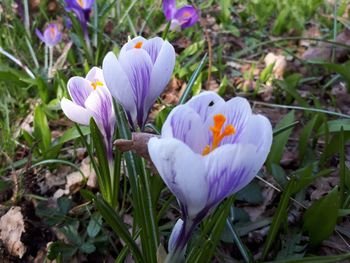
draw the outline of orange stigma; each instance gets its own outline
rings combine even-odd
[[[210,145],[206,145],[204,149],[203,150],[202,155],[204,156],[208,154],[219,146],[220,142],[226,137],[235,134],[235,129],[232,124],[227,125],[224,129],[222,133],[221,131],[223,126],[226,120],[226,117],[222,114],[216,114],[218,115],[214,115],[213,120],[214,118],[214,126],[211,126],[210,129],[213,134],[213,139],[211,148]]]
[[[103,83],[99,81],[93,81],[95,82],[91,82],[91,86],[92,86],[95,91],[98,86],[103,86]]]
[[[77,0],[78,5],[82,8],[84,8],[84,5],[83,0]]]
[[[136,43],[134,47],[135,48],[140,49],[142,47],[143,43],[143,42],[140,41]]]
[[[53,40],[56,36],[56,32],[54,27],[50,27],[49,31],[50,29],[50,35]]]

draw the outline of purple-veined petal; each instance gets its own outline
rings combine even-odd
[[[168,252],[169,254],[174,252],[176,244],[177,244],[179,236],[181,232],[183,227],[184,227],[184,222],[182,219],[178,219],[172,230],[171,234],[169,238],[168,245]],[[182,251],[185,252],[185,250]]]
[[[152,105],[158,96],[163,92],[170,80],[175,65],[175,61],[176,57],[174,48],[168,41],[164,41],[164,42],[153,67],[150,80],[150,88],[149,95],[146,100],[146,108],[149,109]]]
[[[127,76],[113,52],[109,52],[105,57],[103,61],[103,67],[102,65],[103,74],[107,87],[114,98],[121,104],[131,117],[134,121],[136,118],[136,114],[137,112],[131,85]]]
[[[216,110],[224,106],[225,105],[225,101],[218,95],[214,92],[210,91],[206,91],[199,94],[191,98],[186,104],[187,105],[194,109],[200,116],[203,122],[207,121],[208,117],[212,117],[213,113],[218,111]]]
[[[192,218],[205,207],[208,193],[208,186],[205,177],[204,165],[202,156],[193,152],[187,145],[178,140],[171,138],[161,139],[155,138],[151,138],[148,144],[148,149],[152,160],[160,175],[165,183],[171,191],[177,198],[180,204],[185,217]]]
[[[87,80],[81,77],[73,77],[71,78],[70,78],[67,85],[68,91],[74,103],[75,103],[82,107],[85,107],[85,102],[88,97],[93,90],[93,89],[90,84]]]
[[[99,87],[93,92],[91,94],[87,99],[85,103],[86,108],[91,111],[96,122],[101,132],[104,136],[106,147],[107,152],[110,158],[112,157],[112,141],[114,132],[115,122],[116,122],[113,107],[113,102],[110,93],[106,87]]]
[[[93,67],[87,74],[85,79],[89,80],[90,82],[94,82],[98,81],[104,83],[104,78],[102,69],[97,67]]]
[[[176,11],[173,17],[173,19],[177,21],[177,22],[181,27],[183,29],[193,26],[198,20],[198,15],[196,10],[193,6],[187,5],[186,5],[177,10]]]
[[[141,36],[137,36],[129,41],[125,44],[124,44],[119,53],[118,59],[119,58],[120,60],[121,56],[124,56],[126,52],[132,49],[134,49],[136,44],[141,43],[142,43],[140,48],[142,48],[142,47],[147,40]]]
[[[163,0],[163,12],[165,16],[167,21],[170,21],[173,17],[176,11],[176,1],[174,0]]]
[[[207,176],[207,182],[209,191],[208,194],[207,209],[210,209],[230,195],[238,191],[248,184],[255,176],[260,168],[256,164],[257,160],[256,153],[256,146],[251,144],[235,144],[231,145],[223,145],[204,157]]]
[[[131,90],[134,96],[134,104],[136,104],[137,112],[137,119],[136,121],[140,128],[142,128],[148,113],[149,108],[145,108],[146,98],[149,96],[151,75],[153,64],[148,54],[145,50],[141,49],[132,49],[128,51],[127,50],[127,54],[119,57],[119,62],[125,73],[131,85]]]
[[[35,32],[39,39],[44,43],[46,43],[45,39],[43,35],[39,29],[35,29]]]
[[[87,109],[78,105],[70,100],[63,98],[61,101],[61,107],[64,113],[67,117],[68,118],[74,122],[84,125],[89,125],[90,119],[92,116],[92,112]]]
[[[156,61],[159,53],[162,48],[162,47],[165,42],[162,38],[158,37],[154,37],[154,38],[147,40],[142,46],[143,49],[147,51],[150,56],[153,63],[153,65]]]
[[[202,154],[203,151],[208,142],[208,132],[203,132],[204,128],[203,123],[199,115],[191,108],[186,105],[181,105],[174,108],[171,112],[163,125],[161,135],[162,133],[162,138],[173,138],[177,139],[181,141],[190,147],[195,153]]]

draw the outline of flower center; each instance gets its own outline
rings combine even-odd
[[[84,4],[83,0],[77,0],[78,5],[82,8],[84,8]]]
[[[98,86],[103,86],[103,83],[99,81],[93,81],[95,82],[91,82],[91,86],[92,86],[95,91]]]
[[[49,31],[50,29],[50,35],[53,40],[56,36],[56,32],[54,27],[52,27],[54,26],[50,27]]]
[[[140,49],[142,47],[143,43],[144,42],[140,41],[136,43],[134,47],[135,48]]]
[[[183,15],[184,18],[187,18],[191,16],[191,13],[189,12],[184,12]]]
[[[213,137],[212,146],[208,145],[206,145],[202,153],[203,157],[204,156],[208,154],[218,147],[221,141],[226,137],[235,134],[235,129],[233,125],[231,124],[227,125],[221,133],[221,131],[226,120],[226,117],[222,114],[216,114],[218,115],[214,115],[213,120],[214,118],[214,126],[211,126],[210,129],[213,134]]]

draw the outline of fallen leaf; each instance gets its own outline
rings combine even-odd
[[[0,222],[0,230],[1,232],[0,237],[9,253],[14,256],[22,258],[25,252],[26,252],[26,248],[20,239],[22,235],[25,231],[24,226],[23,216],[21,212],[21,207],[15,206],[10,209],[5,215],[1,217]]]
[[[283,79],[283,76],[287,66],[287,62],[285,56],[281,55],[275,55],[275,54],[271,52],[267,54],[264,60],[266,67],[267,67],[272,64],[274,64],[273,71],[272,71],[275,78],[278,79]]]

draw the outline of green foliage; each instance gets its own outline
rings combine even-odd
[[[272,33],[276,35],[284,34],[291,30],[295,30],[301,32],[304,28],[305,23],[314,15],[323,2],[323,0],[254,0],[248,2],[248,12],[255,16],[260,26],[263,27],[271,21],[271,17],[275,18],[274,19],[272,29]]]

